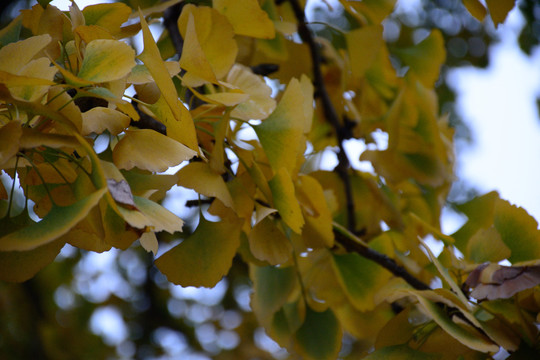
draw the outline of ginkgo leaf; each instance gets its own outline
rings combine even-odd
[[[291,293],[297,289],[298,283],[294,267],[276,267],[272,266],[260,267],[250,264],[250,277],[253,283],[254,292],[251,298],[251,306],[259,321],[264,324],[288,301]]]
[[[350,12],[354,16],[356,16],[363,20],[363,15],[367,16],[370,20],[372,24],[378,24],[382,22],[392,11],[397,0],[364,0],[360,2],[352,1],[340,0],[341,4],[346,8],[352,7],[355,10]]]
[[[234,36],[233,28],[226,18],[217,11],[208,7],[199,7],[189,4],[184,6],[178,21],[178,27],[184,40],[182,55],[180,59],[180,66],[188,72],[183,77],[183,82],[192,87],[198,86],[205,82],[214,82],[225,77],[235,61],[238,49]]]
[[[109,192],[115,201],[120,204],[130,209],[136,209],[136,206],[134,202],[132,193],[128,183],[124,180],[116,181],[118,180],[108,178],[107,183]]]
[[[534,287],[540,283],[540,265],[530,266],[505,266],[494,263],[484,263],[471,272],[465,283],[468,287],[473,289],[471,296],[478,300],[486,300],[505,299],[511,297],[518,292]]]
[[[185,38],[183,48],[182,56],[179,63],[182,68],[188,72],[183,78],[183,83],[189,86],[194,87],[202,85],[205,82],[217,83],[217,78],[203,50],[198,38],[193,14],[189,13],[184,38]]]
[[[133,196],[134,201],[137,208],[149,221],[148,226],[152,227],[155,232],[165,231],[169,233],[180,232],[182,231],[183,221],[176,215],[159,204],[155,202],[145,198],[137,196]]]
[[[472,15],[479,21],[483,21],[487,13],[486,9],[482,3],[478,0],[463,0],[463,3],[467,9],[470,13]]]
[[[500,234],[502,240],[511,251],[511,255],[507,258],[511,263],[540,259],[540,230],[538,230],[538,224],[534,217],[528,214],[526,210],[520,207],[513,205],[506,201],[499,199],[496,204],[493,222],[494,226]]]
[[[107,130],[113,135],[117,135],[129,126],[131,120],[130,117],[121,112],[113,109],[102,107],[95,107],[83,113],[82,114],[82,128],[81,135],[88,135],[92,133],[100,134]]]
[[[275,173],[281,168],[285,168],[291,174],[296,166],[297,158],[300,149],[299,144],[299,140],[303,133],[305,125],[305,115],[303,109],[299,104],[303,104],[304,97],[300,83],[297,79],[292,79],[286,89],[280,101],[275,109],[269,117],[259,125],[254,128],[271,165]]]
[[[376,59],[381,47],[383,44],[383,36],[382,38],[383,29],[381,25],[373,25],[371,26],[363,27],[349,32],[345,35],[347,42],[350,60],[350,64],[353,75],[360,78],[364,76],[366,71],[373,63]]]
[[[443,37],[440,31],[435,28],[428,37],[416,45],[415,46],[403,49],[396,49],[395,52],[403,61],[406,65],[410,66],[411,69],[425,86],[432,87],[435,82],[439,77],[440,67],[443,63],[446,57]]]
[[[1,127],[0,128],[0,165],[2,165],[16,155],[19,150],[19,140],[23,133],[20,122],[15,121],[11,121]]]
[[[0,280],[11,282],[22,282],[32,278],[37,273],[47,265],[52,263],[66,242],[61,239],[58,239],[28,251],[0,251]]]
[[[342,330],[338,320],[330,309],[322,312],[313,311],[309,306],[306,309],[305,321],[295,335],[296,345],[297,351],[306,359],[312,359],[323,360],[336,358],[341,347]]]
[[[167,126],[167,134],[174,139],[180,142],[195,151],[198,151],[198,145],[194,123],[189,112],[178,98],[177,92],[166,67],[162,59],[156,44],[145,20],[140,13],[141,24],[143,35],[144,49],[142,53],[138,56],[149,70],[157,85],[172,117],[163,117],[159,119]]]
[[[441,328],[450,335],[463,344],[474,350],[486,353],[490,352],[494,353],[499,351],[499,346],[495,344],[488,338],[475,329],[471,327],[460,326],[450,318],[442,308],[433,302],[426,299],[418,294],[417,298],[419,302],[426,311]]]
[[[127,21],[132,11],[130,7],[123,3],[106,3],[102,4],[99,4],[87,6],[82,10],[86,25],[97,25],[105,29],[114,35],[120,32],[120,26]]]
[[[148,68],[144,65],[139,64],[132,68],[131,72],[127,80],[128,83],[137,84],[143,84],[148,83],[154,81],[153,77]],[[170,77],[174,76],[180,72],[180,64],[176,61],[165,61],[164,64],[168,72]]]
[[[515,4],[515,0],[486,0],[486,4],[488,8],[495,27],[504,22],[508,14]]]
[[[156,256],[158,251],[158,242],[154,232],[150,231],[148,232],[144,232],[139,239],[139,241],[141,245],[146,251],[151,252],[152,252],[154,256]]]
[[[27,251],[49,243],[66,233],[87,215],[90,210],[96,205],[105,193],[107,189],[103,188],[71,205],[62,207],[55,205],[43,220],[5,235],[0,238],[0,251]]]
[[[209,197],[217,197],[222,203],[228,207],[233,208],[234,204],[232,198],[225,182],[219,173],[214,171],[209,164],[201,162],[193,162],[180,169],[177,174],[178,178],[178,185],[195,190],[199,193]]]
[[[159,257],[155,262],[156,267],[173,283],[182,286],[213,287],[226,275],[232,264],[232,260],[240,244],[240,238],[241,222],[233,221],[210,222],[201,216],[199,224],[195,232],[181,243]]]
[[[250,232],[248,236],[251,253],[258,259],[270,263],[268,264],[275,265],[282,264],[288,261],[292,254],[292,244],[283,233],[269,217],[267,217],[256,224]]]
[[[431,354],[424,352],[412,349],[408,345],[402,344],[404,345],[398,345],[390,346],[378,349],[364,357],[363,359],[370,360],[436,360],[440,358],[439,354]]]
[[[0,49],[0,70],[17,75],[25,65],[50,43],[52,39],[50,35],[46,34],[35,36],[17,42],[8,44]],[[14,56],[15,53],[18,56]]]
[[[304,220],[301,209],[296,198],[295,193],[294,185],[289,174],[285,168],[281,168],[276,174],[268,183],[270,187],[272,194],[274,206],[278,211],[284,222],[295,232],[299,234],[301,233],[302,226],[304,225]]]
[[[275,108],[276,104],[275,100],[271,97],[272,92],[271,88],[267,85],[262,77],[254,74],[249,68],[239,64],[235,64],[231,69],[227,75],[226,82],[236,87],[249,95],[249,98],[241,103],[233,109],[231,116],[239,118],[248,121],[252,119],[265,119]]]
[[[361,311],[371,310],[375,307],[374,298],[374,293],[392,276],[389,272],[376,264],[354,253],[349,254],[337,255],[333,255],[333,264],[339,282],[352,305],[357,309]]]
[[[116,145],[113,151],[113,160],[117,167],[121,169],[129,170],[135,167],[146,170],[157,172],[162,172],[173,166],[177,165],[184,161],[196,156],[195,152],[182,144],[166,136],[152,130],[146,129],[126,130],[125,135]]]
[[[9,24],[0,30],[0,47],[3,47],[8,44],[18,41],[19,39],[22,22],[22,15],[19,15],[12,20]]]
[[[123,42],[114,40],[104,39],[94,40],[87,44],[83,61],[77,76],[82,79],[96,83],[107,82],[119,79],[129,74],[132,68],[136,65],[135,60],[135,52],[130,46]]]
[[[215,0],[213,3],[213,7],[221,13],[226,16],[229,21],[232,25],[236,34],[258,38],[271,39],[275,36],[274,24],[269,18],[267,13],[261,9],[257,0],[249,0],[240,2],[235,0]]]
[[[306,222],[302,230],[302,236],[307,246],[311,248],[326,247],[331,248],[334,244],[334,237],[332,225],[332,216],[327,206],[322,186],[312,177],[303,175],[298,178],[296,186],[296,193],[299,202],[302,206],[305,222]]]

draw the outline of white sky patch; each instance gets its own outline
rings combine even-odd
[[[521,51],[516,42],[516,28],[519,28],[520,13],[513,10],[506,24],[497,31],[502,41],[490,48],[489,58],[490,64],[485,70],[468,67],[454,70],[450,73],[448,81],[458,94],[457,103],[459,111],[465,123],[470,127],[473,137],[473,145],[465,150],[458,159],[458,176],[470,182],[485,193],[496,189],[502,197],[517,205],[524,207],[533,216],[540,219],[540,169],[538,165],[540,158],[540,123],[535,105],[535,99],[540,92],[540,49],[535,49],[530,58]]]

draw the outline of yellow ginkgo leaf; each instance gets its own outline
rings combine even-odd
[[[107,82],[119,79],[129,74],[132,68],[136,65],[135,60],[135,52],[130,46],[123,42],[109,39],[94,40],[87,44],[85,53],[81,68],[77,76],[82,79],[98,83],[103,82]]]
[[[108,130],[113,135],[117,135],[130,125],[130,118],[123,113],[113,109],[102,107],[95,107],[82,114],[82,135],[88,135],[92,133],[100,134],[106,130]]]
[[[156,267],[172,282],[182,286],[213,287],[226,275],[232,264],[232,260],[240,244],[241,221],[232,221],[210,222],[202,216],[196,231],[181,243],[158,258],[155,262]],[[178,268],[181,263],[182,271]]]
[[[290,259],[292,252],[292,244],[283,233],[269,217],[267,217],[255,225],[249,234],[248,238],[251,252],[257,259],[268,262],[269,264],[274,265],[282,264],[286,262]]]
[[[16,155],[19,150],[19,140],[22,134],[21,124],[15,121],[11,121],[5,125],[0,128],[0,165],[2,165],[14,156]]]
[[[301,137],[304,131],[305,123],[305,117],[303,104],[304,100],[304,96],[299,81],[293,78],[288,85],[282,98],[272,114],[260,125],[254,127],[274,172],[283,167],[292,173],[296,165],[298,153],[300,149],[299,145]]]
[[[248,121],[252,119],[264,119],[276,108],[276,102],[271,96],[272,92],[271,88],[267,85],[262,77],[254,74],[248,67],[240,64],[235,64],[231,69],[226,79],[228,83],[248,94],[249,98],[237,105],[230,115]]]
[[[144,232],[139,239],[139,241],[141,245],[147,252],[151,252],[155,255],[157,255],[158,247],[158,242],[154,232],[150,231],[146,232]]]
[[[284,222],[296,233],[300,234],[304,221],[303,215],[297,199],[295,195],[295,191],[293,183],[289,174],[285,168],[281,168],[269,182],[269,184],[272,194],[275,208],[277,209]]]
[[[113,160],[117,167],[121,169],[129,170],[135,167],[145,170],[156,172],[162,172],[168,169],[169,167],[179,165],[182,161],[189,160],[197,154],[194,151],[174,140],[153,130],[143,129],[139,130],[127,130],[125,136],[118,142],[113,151]]]
[[[219,173],[214,171],[207,163],[199,162],[192,162],[184,167],[177,173],[178,179],[178,185],[197,191],[199,193],[209,197],[216,197],[228,207],[233,208],[234,204],[230,193],[223,179]]]
[[[383,44],[383,27],[380,25],[373,25],[359,28],[349,32],[345,35],[350,59],[350,64],[353,75],[357,77],[363,77],[366,71],[373,63],[375,61],[380,49]]]
[[[232,25],[236,34],[259,38],[269,39],[274,38],[275,34],[274,24],[269,18],[268,14],[260,8],[259,2],[256,0],[246,0],[242,1],[232,0],[213,0],[213,7],[221,13],[226,16],[229,21]]]
[[[159,50],[155,42],[144,18],[140,15],[141,25],[143,33],[144,51],[138,56],[148,69],[160,91],[163,98],[168,106],[167,111],[173,116],[165,121],[160,119],[166,125],[168,135],[195,151],[198,151],[198,143],[194,124],[189,112],[178,98],[177,92],[166,66],[161,58]]]
[[[131,71],[131,73],[128,78],[126,82],[133,84],[143,84],[155,81],[152,77],[151,73],[145,65],[136,65]],[[180,72],[180,67],[178,61],[164,61],[165,66],[168,71],[170,77],[174,76]]]
[[[116,3],[106,3],[87,6],[82,11],[86,25],[97,25],[105,29],[113,35],[114,35],[120,32],[120,26],[127,21],[132,11],[130,7],[123,3],[118,2]]]
[[[0,49],[0,70],[5,71],[9,73],[18,75],[21,70],[32,58],[48,45],[51,40],[50,35],[46,34],[42,35],[34,36],[27,39],[6,45]]]
[[[234,36],[233,28],[226,18],[214,9],[206,7],[199,7],[189,4],[184,7],[178,21],[178,26],[181,34],[184,39],[184,46],[179,65],[187,71],[183,78],[184,83],[190,86],[198,86],[206,82],[214,82],[225,77],[235,61],[238,49]]]

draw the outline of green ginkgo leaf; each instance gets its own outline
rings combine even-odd
[[[41,221],[9,233],[0,238],[0,251],[24,251],[31,250],[51,242],[68,232],[74,226],[86,216],[89,212],[99,201],[108,189],[102,188],[71,205],[62,207],[54,204],[51,210]],[[5,218],[1,222],[10,220]],[[5,229],[4,225],[0,227]]]

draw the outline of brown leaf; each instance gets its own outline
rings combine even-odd
[[[484,263],[471,272],[465,283],[466,286],[473,289],[470,295],[478,300],[492,300],[509,298],[518,292],[528,289],[540,284],[540,265],[532,266],[504,266],[496,264]]]
[[[129,209],[137,210],[137,206],[134,202],[133,196],[129,184],[124,180],[118,181],[109,178],[107,181],[108,188],[114,200],[121,205]]]

